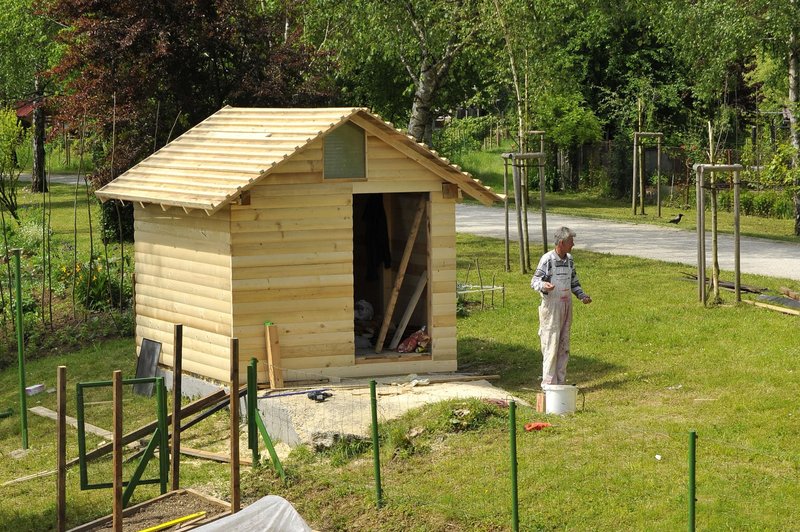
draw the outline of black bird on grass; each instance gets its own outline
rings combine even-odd
[[[668,221],[668,223],[677,224],[680,222],[684,214],[680,213],[678,215]]]

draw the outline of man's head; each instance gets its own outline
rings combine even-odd
[[[573,246],[573,240],[576,235],[576,233],[567,227],[561,227],[554,233],[555,250],[558,255],[563,258],[566,254],[570,252]]]

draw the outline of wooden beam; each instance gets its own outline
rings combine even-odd
[[[777,306],[759,302],[747,300],[742,300],[742,302],[753,305],[759,307],[768,309],[790,315],[800,316],[800,311]]]
[[[192,457],[210,460],[222,463],[231,463],[230,456],[220,453],[211,452],[193,448],[185,447],[185,446],[180,449],[181,454]],[[252,465],[252,461],[247,458],[240,458],[240,463],[248,466]]]
[[[277,326],[271,323],[265,326],[265,335],[267,358],[267,368],[270,388],[283,388],[283,374],[281,364],[281,356],[279,339]]]
[[[422,273],[419,279],[415,290],[410,299],[404,314],[398,326],[394,336],[388,347],[392,350],[396,349],[402,338],[403,332],[407,326],[411,316],[415,309],[423,291],[427,283],[427,270]]]
[[[392,292],[389,301],[385,310],[382,324],[375,348],[375,353],[380,353],[383,349],[384,344],[388,328],[405,274],[411,254],[426,206],[427,200],[423,195],[420,199],[406,244],[403,256],[400,263]]]
[[[56,469],[57,473],[56,483],[57,507],[57,532],[64,532],[66,529],[66,410],[67,388],[67,370],[66,366],[59,366],[57,369],[57,465]]]
[[[172,435],[171,478],[171,490],[178,490],[180,483],[180,425],[182,417],[181,407],[182,389],[182,354],[183,324],[175,324],[173,338],[173,398]]]
[[[442,195],[444,199],[459,199],[459,195],[458,193],[459,189],[457,185],[453,183],[442,183]]]
[[[230,456],[231,466],[230,470],[231,494],[231,513],[237,513],[240,509],[240,486],[239,453],[239,395],[234,391],[239,389],[239,342],[238,338],[231,338],[230,343],[230,408]]]

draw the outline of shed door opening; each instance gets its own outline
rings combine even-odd
[[[358,362],[373,358],[400,355],[397,350],[390,347],[405,316],[408,322],[397,338],[401,341],[424,326],[429,331],[429,291],[425,282],[429,262],[428,251],[428,230],[427,207],[424,210],[390,320],[383,347],[380,353],[376,353],[376,344],[396,280],[400,274],[401,261],[412,232],[415,215],[421,201],[427,202],[429,195],[421,193],[404,193],[400,194],[359,194],[353,196],[353,225],[354,319],[355,354]],[[430,344],[421,352],[407,353],[413,356],[430,355]]]

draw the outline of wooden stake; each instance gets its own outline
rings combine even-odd
[[[283,387],[283,375],[281,367],[281,359],[279,339],[277,326],[273,324],[265,325],[265,336],[267,355],[267,364],[270,387],[274,389]]]
[[[239,453],[239,396],[236,392],[239,388],[239,342],[238,338],[231,338],[230,345],[230,432],[231,443],[230,444],[231,466],[231,513],[237,513],[240,509],[240,486]]]
[[[411,229],[399,267],[389,302],[384,313],[383,320],[378,339],[376,343],[375,352],[380,353],[383,349],[389,325],[405,275],[411,254],[426,206],[427,199],[423,196],[420,200]]]
[[[58,366],[57,371],[57,467],[57,476],[56,480],[57,488],[57,532],[63,532],[66,528],[66,405],[67,379],[66,366]]]
[[[181,403],[182,391],[181,387],[182,379],[182,324],[175,324],[174,329],[174,340],[173,344],[174,348],[173,361],[173,405],[172,428],[171,483],[171,490],[178,490],[180,483],[180,443]]]
[[[114,403],[113,412],[113,518],[113,530],[116,532],[122,532],[123,528],[123,517],[122,513],[123,509],[122,497],[123,493],[122,470],[123,459],[122,452],[122,438],[123,432],[122,413],[122,374],[119,369],[113,372],[112,382],[113,386],[113,399]]]

